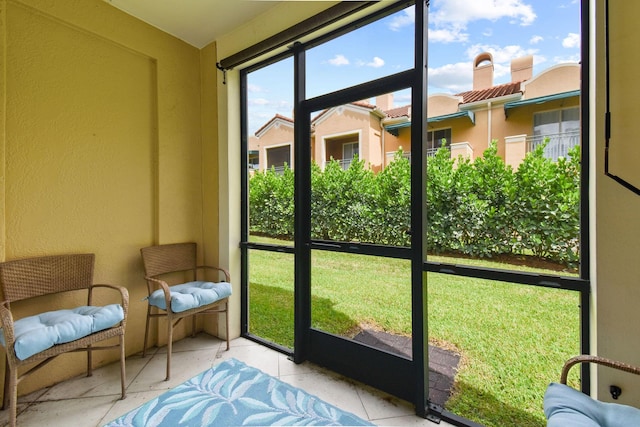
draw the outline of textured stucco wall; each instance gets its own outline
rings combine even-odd
[[[215,45],[199,50],[129,16],[100,0],[68,0],[57,2],[42,0],[9,0],[0,2],[0,69],[0,94],[3,105],[0,124],[0,232],[0,254],[1,260],[73,252],[92,252],[96,254],[95,281],[125,285],[130,291],[130,310],[126,336],[127,354],[141,351],[146,309],[146,291],[139,249],[145,245],[191,240],[199,243],[202,255],[208,262],[217,263],[217,117],[215,59]],[[82,373],[85,356],[78,354],[61,357],[48,368],[49,376],[36,376],[20,384],[22,394]],[[117,353],[98,352],[94,358],[96,365],[117,360]],[[39,309],[51,306],[51,299],[38,302]],[[151,336],[163,344],[162,333]]]

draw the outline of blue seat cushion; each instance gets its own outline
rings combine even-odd
[[[230,296],[232,292],[231,285],[226,282],[218,282],[194,281],[176,285],[170,287],[171,301],[171,310],[176,313],[210,304]],[[162,289],[158,289],[151,294],[148,298],[150,304],[166,311],[166,305],[164,295]]]
[[[598,401],[579,391],[563,384],[551,383],[547,388],[544,398],[544,412],[548,422],[547,427],[625,427],[640,424],[640,409],[625,405]]]
[[[72,309],[57,310],[43,313],[23,318],[14,322],[14,333],[15,339],[14,350],[18,359],[24,360],[55,345],[70,342],[117,325],[124,319],[124,312],[121,304],[113,304],[105,306],[83,306]],[[4,332],[0,329],[0,344],[6,348]]]

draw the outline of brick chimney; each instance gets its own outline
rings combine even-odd
[[[531,79],[533,74],[533,55],[528,55],[523,57],[514,59],[511,62],[511,81],[514,82],[523,81]]]
[[[473,90],[487,89],[493,86],[493,81],[494,67],[492,54],[488,52],[483,52],[476,56],[474,61],[473,80]]]
[[[393,93],[387,93],[389,94],[385,94],[377,96],[375,100],[375,104],[380,110],[385,111],[389,110],[393,108]]]

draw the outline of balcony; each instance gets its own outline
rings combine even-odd
[[[325,162],[325,167],[329,165],[332,162],[338,162],[342,170],[348,170],[350,166],[354,159],[353,158],[347,159],[333,159],[333,158],[330,160]]]
[[[544,149],[544,153],[545,157],[557,161],[559,157],[566,157],[570,149],[580,144],[580,133],[579,129],[574,131],[549,135],[527,136],[526,141],[527,152],[534,151],[539,145],[545,143],[548,139],[548,143]]]

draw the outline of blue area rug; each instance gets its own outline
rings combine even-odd
[[[367,421],[325,402],[320,399],[234,359],[230,359],[221,363],[189,380],[107,424],[105,427],[131,426],[142,427],[163,426],[167,427],[184,426],[230,426],[305,425],[350,426],[373,425]]]

